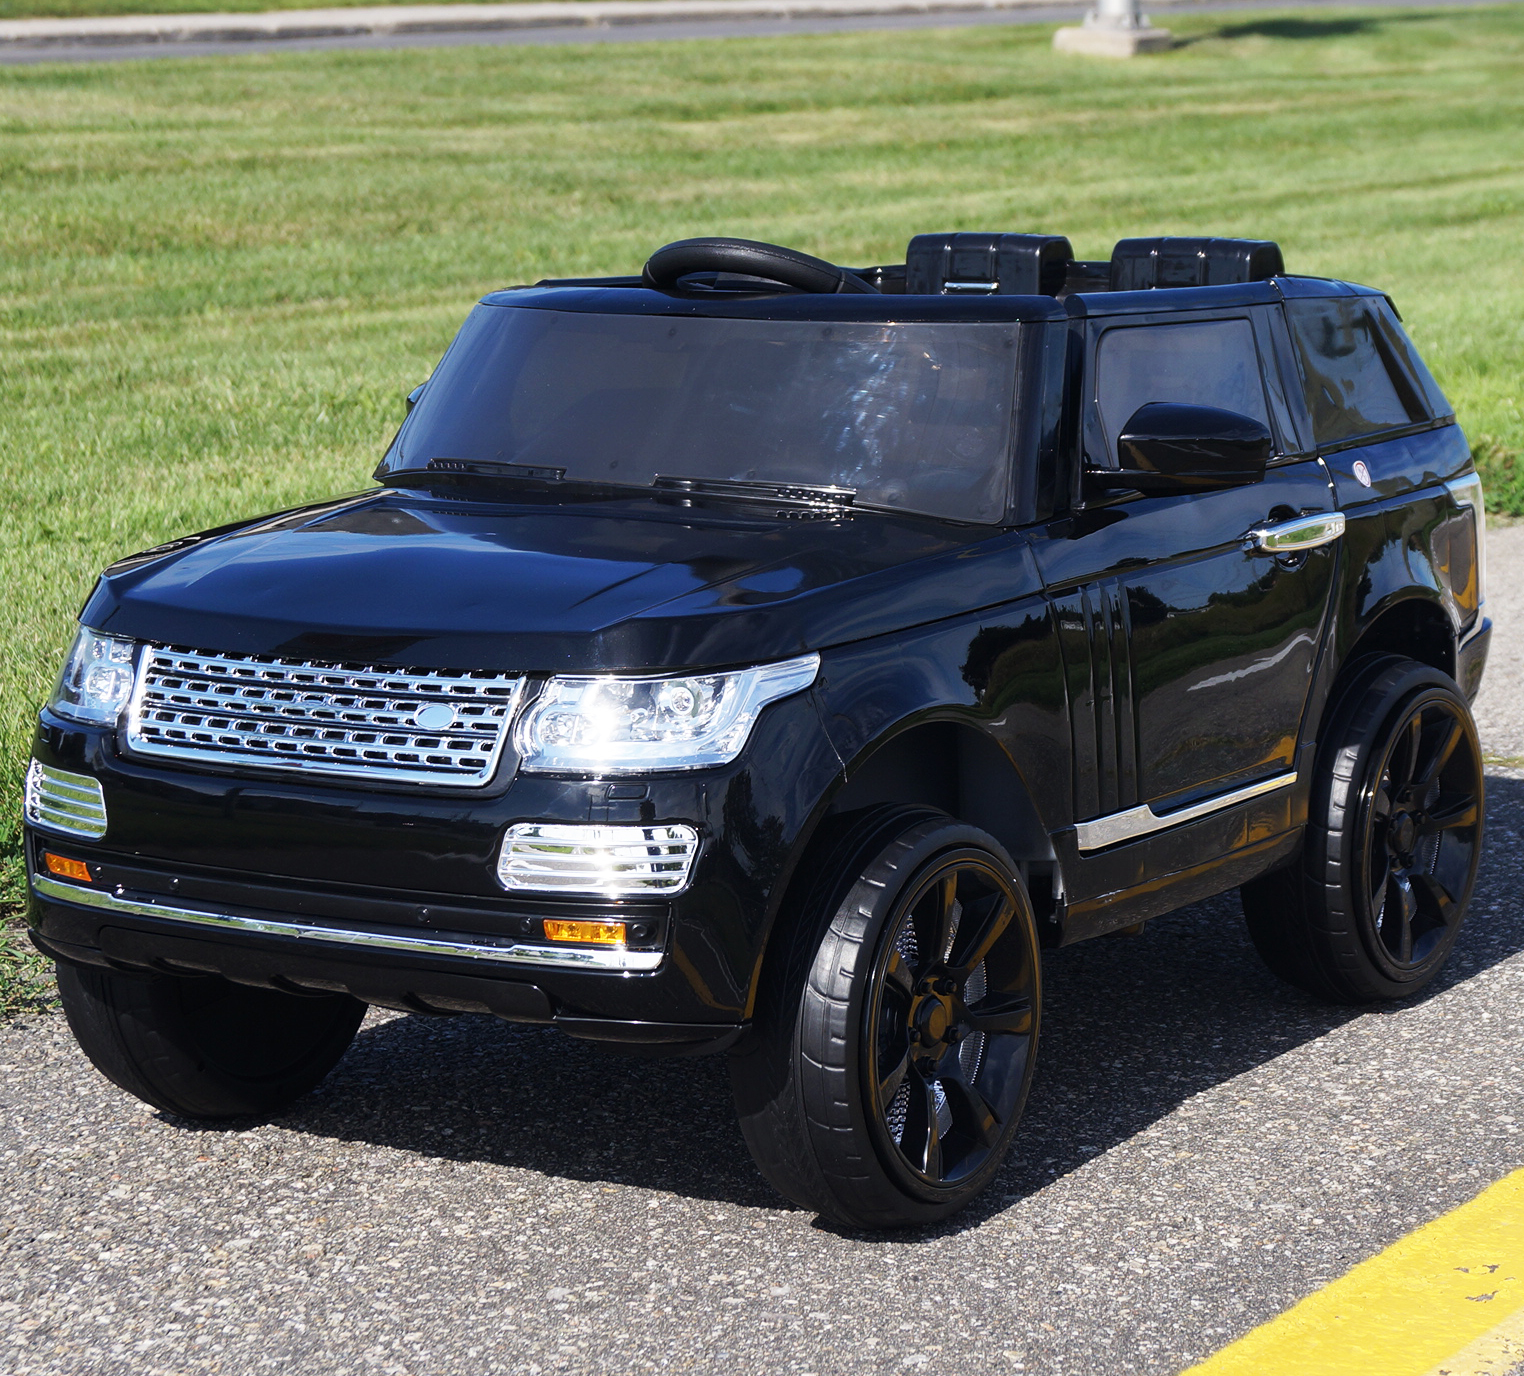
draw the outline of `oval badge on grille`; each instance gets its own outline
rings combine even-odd
[[[424,730],[438,732],[446,731],[456,723],[456,710],[452,705],[441,703],[429,703],[420,707],[413,713],[412,720],[414,725]]]

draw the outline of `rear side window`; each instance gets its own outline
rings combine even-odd
[[[1429,417],[1436,418],[1452,416],[1454,411],[1401,325],[1394,309],[1386,299],[1368,301],[1377,324],[1380,336],[1389,347],[1399,372],[1404,371],[1416,386]]]
[[[1118,438],[1127,422],[1140,407],[1154,402],[1208,406],[1249,416],[1269,426],[1265,393],[1252,325],[1246,318],[1214,321],[1112,328],[1102,335],[1096,351],[1096,398],[1105,445],[1104,456],[1092,455],[1092,460],[1115,467]]]
[[[1399,360],[1396,336],[1402,334],[1395,320],[1381,321],[1365,298],[1295,299],[1286,302],[1287,317],[1301,360],[1306,401],[1319,446],[1360,439],[1432,418],[1428,402]],[[1402,335],[1408,354],[1413,352]]]

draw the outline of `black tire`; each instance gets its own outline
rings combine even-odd
[[[365,1013],[366,1004],[345,995],[301,996],[235,984],[224,979],[131,974],[59,963],[56,971],[63,1008],[77,1041],[96,1067],[121,1088],[161,1110],[190,1119],[267,1117],[283,1109],[317,1085],[345,1053]]]
[[[993,837],[940,813],[886,807],[850,818],[819,856],[785,956],[765,982],[750,1043],[731,1058],[732,1082],[743,1134],[763,1174],[783,1195],[847,1227],[880,1228],[931,1224],[962,1208],[990,1182],[1010,1147],[1032,1080],[1040,1012],[1040,967],[1035,919],[1014,863]]]
[[[849,270],[782,246],[741,239],[699,238],[674,242],[656,251],[644,265],[643,276],[646,284],[660,290],[676,290],[684,277],[698,273],[718,272],[770,281],[808,293],[877,293],[877,288]]]
[[[1399,999],[1415,994],[1439,973],[1454,944],[1472,892],[1482,846],[1484,779],[1480,746],[1468,704],[1453,680],[1430,666],[1401,658],[1383,658],[1359,667],[1333,708],[1319,749],[1303,853],[1297,864],[1244,886],[1241,891],[1250,938],[1271,970],[1285,980],[1329,1001],[1354,1003]]]

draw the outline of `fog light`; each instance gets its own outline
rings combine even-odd
[[[88,867],[84,862],[44,851],[43,856],[44,863],[50,874],[86,883],[93,882]]]
[[[607,922],[545,919],[543,924],[546,938],[553,941],[578,942],[599,944],[624,945],[626,940],[626,925],[622,922]]]
[[[99,839],[107,831],[107,817],[101,784],[94,777],[61,770],[32,760],[26,777],[24,812],[27,821],[34,825],[91,839]]]
[[[686,886],[698,846],[697,832],[687,825],[613,826],[591,824],[519,823],[507,829],[497,864],[498,882],[511,891],[595,895],[607,898],[656,896],[674,894]]]

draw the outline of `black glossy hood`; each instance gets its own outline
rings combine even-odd
[[[718,502],[693,507],[647,498],[536,505],[463,500],[448,493],[381,490],[207,534],[121,561],[106,571],[81,616],[86,624],[109,633],[207,649],[446,668],[485,668],[539,672],[720,666],[780,658],[915,625],[1022,596],[1039,586],[1024,539],[1011,532],[862,513],[829,520],[788,519],[765,508]]]

